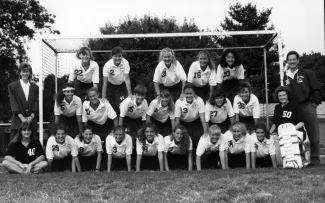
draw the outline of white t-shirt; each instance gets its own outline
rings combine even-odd
[[[59,106],[58,107],[56,100],[54,106],[54,111],[55,115],[61,115],[61,114],[68,117],[71,117],[75,115],[80,116],[82,115],[82,104],[81,100],[78,96],[74,95],[73,96],[72,102],[68,103],[65,98],[63,100],[61,105]]]
[[[211,143],[211,139],[210,136],[206,137],[204,137],[202,136],[199,141],[198,144],[196,151],[196,155],[201,156],[205,153],[206,154],[210,154],[211,152],[215,152],[219,151],[219,148],[222,142],[226,142],[220,138],[222,137],[220,137],[216,144]]]
[[[90,143],[89,144],[85,144],[83,139],[82,143],[81,141],[80,141],[78,136],[74,139],[78,149],[78,153],[83,156],[87,157],[92,156],[98,152],[102,152],[102,145],[100,137],[98,135],[94,134],[92,139]]]
[[[162,123],[164,123],[167,121],[168,117],[171,119],[175,119],[175,116],[173,111],[168,109],[168,107],[162,107],[161,102],[158,101],[158,99],[154,99],[150,104],[147,111],[147,115],[151,116],[152,117],[158,121]]]
[[[146,112],[148,108],[148,104],[145,98],[139,106],[136,103],[136,99],[132,99],[129,97],[125,99],[120,103],[120,117],[124,117],[123,118],[126,116],[130,118],[135,119],[142,117],[142,120],[146,120]]]
[[[216,72],[213,68],[213,70],[210,69],[210,67],[207,67],[205,71],[202,71],[201,67],[200,66],[200,62],[198,61],[196,61],[192,63],[188,73],[188,77],[187,81],[197,87],[202,87],[208,84],[211,86],[216,86],[217,82],[216,81]]]
[[[210,122],[214,123],[218,123],[218,124],[223,122],[227,119],[228,115],[230,117],[234,116],[234,112],[230,101],[226,98],[226,103],[223,104],[220,108],[215,105],[211,105],[209,101],[206,102],[205,109],[205,118],[206,122],[212,121]]]
[[[271,135],[270,139],[266,139],[266,138],[261,142],[259,142],[257,138],[256,133],[252,133],[250,137],[250,142],[251,152],[256,152],[256,157],[258,158],[265,157],[269,155],[275,155],[275,146],[273,137]]]
[[[129,74],[130,70],[129,62],[124,58],[122,58],[122,60],[119,66],[118,67],[114,64],[113,59],[111,59],[107,62],[105,64],[103,68],[103,76],[108,78],[108,80],[111,84],[118,85],[122,84],[125,80],[125,75],[128,74]]]
[[[166,67],[164,62],[162,60],[157,66],[155,70],[153,81],[154,82],[161,84],[162,84],[167,87],[173,86],[177,84],[181,81],[185,82],[186,80],[186,75],[184,70],[181,64],[177,61],[176,60],[176,65],[174,64],[171,65],[170,68],[168,68]]]
[[[200,113],[205,113],[205,109],[203,100],[199,97],[195,98],[191,104],[187,103],[186,98],[185,98],[182,100],[178,99],[176,102],[175,107],[175,117],[180,117],[181,120],[185,122],[190,122],[194,121],[198,118]]]
[[[77,146],[73,139],[68,135],[66,135],[65,140],[66,141],[62,144],[57,143],[54,136],[52,136],[48,139],[46,147],[46,158],[51,160],[53,159],[57,160],[62,159],[66,157],[71,153],[71,155],[75,157],[78,155],[78,151]]]
[[[79,60],[70,68],[69,81],[74,81],[75,78],[81,82],[86,83],[91,83],[91,82],[95,83],[99,83],[99,67],[96,61],[90,61],[90,65],[86,72],[85,70],[81,64],[81,60]]]
[[[183,153],[181,151],[181,143],[180,145],[176,145],[174,140],[175,139],[171,140],[170,136],[166,136],[165,138],[164,136],[164,151],[165,153],[169,153],[178,155],[182,155]],[[189,146],[188,151],[193,150],[193,146],[191,138],[189,136]]]
[[[250,140],[250,136],[247,132],[246,136],[242,136],[239,140],[235,141],[233,137],[233,133],[232,132],[228,130],[225,134],[222,135],[220,139],[222,139],[221,146],[220,144],[219,150],[222,151],[228,150],[228,153],[233,154],[249,153],[251,148],[250,145],[249,138]]]
[[[30,86],[30,82],[24,83],[22,79],[20,79],[20,83],[22,87],[26,100],[27,101],[28,101]]]
[[[217,69],[216,78],[217,83],[221,84],[224,81],[234,79],[244,79],[244,69],[242,65],[236,66],[238,67],[233,67],[232,69],[228,67],[224,68],[223,68],[219,65]]]
[[[82,118],[82,122],[86,122],[89,120],[97,124],[103,125],[107,120],[108,118],[112,120],[113,120],[117,117],[116,113],[108,101],[105,100],[104,103],[100,98],[100,103],[97,109],[95,111],[90,105],[90,101],[84,101],[83,105]]]
[[[158,152],[163,152],[164,150],[164,139],[162,135],[158,134],[154,139],[152,143],[149,143],[146,139],[145,141],[145,145],[137,138],[136,144],[136,148],[137,154],[147,156],[156,156]]]
[[[112,155],[112,157],[117,158],[125,158],[127,154],[128,155],[131,155],[132,153],[133,144],[132,143],[132,139],[130,135],[126,134],[125,133],[125,137],[123,141],[119,144],[116,141],[114,136],[112,135],[108,135],[106,139],[106,150],[107,154]]]
[[[252,95],[251,93],[249,102],[246,104],[237,94],[234,99],[234,104],[233,108],[234,110],[234,114],[239,113],[240,116],[245,117],[253,116],[253,118],[260,118],[260,107],[258,98],[253,94]]]

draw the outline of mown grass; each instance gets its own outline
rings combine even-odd
[[[10,175],[7,173],[0,173],[0,202],[111,202],[199,202],[314,202],[325,202],[325,165],[297,170],[273,169],[264,169],[250,170],[240,169],[224,171],[220,170],[207,170],[199,172],[176,171],[170,172],[133,172],[129,173],[125,172],[114,172],[110,174],[104,173],[87,172],[74,174],[69,172],[59,173],[51,173],[28,175]]]

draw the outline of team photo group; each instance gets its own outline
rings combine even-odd
[[[111,58],[104,65],[102,75],[103,84],[100,84],[99,67],[89,47],[81,47],[76,54],[77,62],[70,69],[68,82],[63,84],[55,96],[54,112],[48,129],[42,134],[46,139],[43,147],[38,139],[39,88],[31,79],[33,71],[29,63],[21,63],[18,70],[20,79],[8,85],[10,103],[13,115],[11,122],[11,140],[2,163],[7,172],[22,174],[59,171],[79,172],[84,171],[141,171],[145,170],[168,171],[177,169],[190,170],[272,167],[278,167],[279,160],[285,159],[292,160],[287,167],[296,168],[295,164],[301,165],[298,160],[303,161],[304,151],[302,143],[308,138],[310,142],[310,166],[316,166],[320,164],[319,151],[319,132],[316,109],[321,102],[321,90],[314,71],[302,68],[299,64],[299,54],[295,51],[287,52],[283,81],[284,86],[277,87],[273,94],[277,104],[272,112],[265,113],[273,115],[272,125],[268,127],[261,118],[261,111],[258,97],[253,94],[251,85],[245,80],[244,68],[241,62],[240,54],[233,50],[225,50],[222,54],[219,64],[215,64],[208,51],[200,51],[197,55],[197,60],[192,63],[187,74],[171,48],[165,48],[160,51],[158,64],[153,75],[147,75],[152,79],[156,97],[151,102],[146,100],[147,87],[137,83],[132,90],[129,76],[130,68],[128,60],[123,57],[123,49],[117,46],[111,50]],[[287,141],[285,136],[297,138],[298,142]],[[290,149],[285,152],[282,148]]]

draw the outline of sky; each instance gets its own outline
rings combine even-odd
[[[276,30],[281,32],[282,38],[285,45],[284,54],[294,49],[300,53],[320,52],[324,55],[324,0],[260,0],[256,1],[240,0],[168,0],[161,1],[153,0],[95,0],[91,1],[87,0],[39,0],[41,5],[45,7],[49,13],[56,15],[54,27],[60,31],[62,36],[78,36],[94,34],[99,34],[99,28],[110,22],[116,25],[126,17],[129,16],[139,18],[146,14],[155,15],[159,17],[174,17],[181,24],[185,18],[193,19],[200,29],[207,29],[214,30],[220,27],[220,23],[223,22],[231,4],[238,2],[245,4],[250,2],[256,5],[258,9],[272,8],[272,13],[269,21],[274,24]],[[29,48],[28,54],[31,60],[32,66],[36,68],[36,73],[40,64],[40,54],[39,45],[35,39],[29,44]]]

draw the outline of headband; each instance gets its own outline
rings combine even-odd
[[[61,90],[64,91],[75,90],[75,88],[71,87],[67,87]]]

